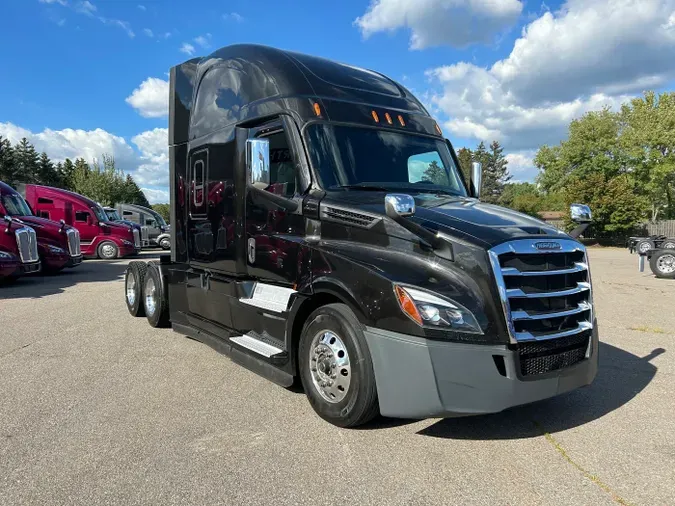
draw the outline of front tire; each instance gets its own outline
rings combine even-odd
[[[125,275],[125,298],[127,307],[130,314],[135,317],[141,317],[145,315],[142,293],[147,269],[147,263],[136,261],[132,261],[127,267]]]
[[[171,246],[170,240],[167,238],[160,240],[160,247],[164,250],[169,250]]]
[[[98,246],[97,250],[99,258],[106,260],[113,260],[119,258],[119,249],[116,244],[110,241],[104,241]]]
[[[164,293],[160,270],[153,264],[149,264],[147,270],[143,287],[143,302],[145,314],[148,321],[152,327],[170,327],[170,320],[168,300],[166,293]]]
[[[379,412],[375,377],[371,358],[361,324],[349,307],[343,304],[329,304],[318,309],[309,317],[303,329],[298,349],[301,381],[311,406],[321,418],[339,427],[354,427],[366,423],[374,418]]]
[[[664,250],[653,255],[650,259],[650,266],[652,271],[658,278],[675,279],[675,252],[668,250]]]
[[[675,241],[671,240],[666,240],[661,246],[662,249],[675,249]]]

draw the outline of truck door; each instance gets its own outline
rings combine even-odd
[[[99,233],[99,229],[98,222],[92,212],[87,208],[78,206],[74,206],[74,225],[78,230],[80,234],[82,244],[91,244]]]
[[[237,242],[235,238],[235,197],[234,184],[236,145],[233,130],[230,138],[224,143],[204,145],[194,149],[188,157],[189,164],[188,181],[189,185],[187,226],[188,232],[188,254],[190,266],[187,284],[189,307],[191,313],[228,329],[232,327],[230,308],[232,299],[237,295],[235,279],[242,274],[237,272]],[[201,322],[192,322],[197,326]]]

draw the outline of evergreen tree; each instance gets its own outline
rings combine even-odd
[[[149,203],[143,192],[130,175],[127,174],[125,184],[125,203],[140,205],[146,207],[150,207]]]
[[[29,183],[39,183],[38,172],[39,174],[39,156],[34,147],[25,137],[15,146],[14,150],[16,166],[16,177],[18,182]]]
[[[56,187],[60,187],[60,176],[47,154],[43,152],[38,160],[37,175],[37,180],[39,184]]]
[[[0,135],[0,180],[12,186],[17,183],[17,170],[14,150],[9,140],[1,137]]]
[[[435,160],[430,163],[425,171],[423,176],[424,180],[428,180],[437,185],[446,186],[448,185],[448,178],[446,173],[444,169],[440,166],[436,160]]]
[[[483,165],[482,195],[481,199],[490,203],[498,203],[504,189],[504,185],[512,178],[508,171],[508,163],[503,153],[503,149],[498,141],[493,141],[490,146],[489,151],[486,151],[484,157],[486,161]]]
[[[69,190],[73,190],[74,186],[73,180],[75,167],[72,161],[67,157],[63,163],[62,174],[63,188]]]
[[[461,175],[462,175],[465,183],[468,187],[471,179],[471,175],[473,156],[472,151],[465,147],[458,150],[457,154],[460,166]]]

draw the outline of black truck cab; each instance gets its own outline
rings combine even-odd
[[[286,387],[299,377],[312,406],[320,416],[339,426],[354,426],[370,420],[378,412],[386,416],[420,418],[490,413],[560,394],[590,383],[597,372],[598,337],[593,310],[591,280],[584,246],[565,233],[529,216],[480,202],[480,166],[475,165],[471,181],[463,181],[454,149],[423,105],[400,84],[379,73],[314,57],[257,45],[232,45],[171,68],[169,138],[171,190],[172,254],[149,266],[131,263],[126,275],[127,306],[134,316],[145,313],[152,325],[166,324],[229,355],[235,361]],[[590,210],[576,205],[573,215],[582,223],[590,220]]]

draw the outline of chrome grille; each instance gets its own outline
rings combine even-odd
[[[79,233],[75,228],[71,228],[66,231],[68,243],[69,251],[71,257],[77,257],[81,255],[80,238]]]
[[[515,343],[563,338],[583,334],[591,334],[593,318],[592,291],[585,247],[575,241],[566,239],[539,241],[527,239],[513,241],[499,245],[489,252],[505,314],[511,340]]]
[[[137,228],[134,228],[133,231],[134,242],[134,246],[137,248],[139,248],[141,247],[141,243],[140,236],[139,232]]]
[[[39,260],[37,244],[37,237],[35,232],[32,228],[22,227],[15,231],[16,239],[21,259],[23,263],[31,263]]]

